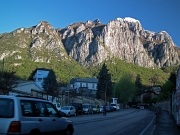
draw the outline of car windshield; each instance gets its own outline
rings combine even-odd
[[[62,110],[69,110],[71,108],[69,106],[65,106],[60,109]]]
[[[2,98],[0,100],[0,118],[12,118],[14,114],[14,103],[12,99],[8,99]]]
[[[111,106],[116,106],[116,104],[111,104]]]

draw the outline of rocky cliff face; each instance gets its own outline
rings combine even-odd
[[[101,64],[104,60],[109,59],[115,58],[136,64],[143,67],[149,67],[151,68],[158,67],[158,68],[166,66],[176,65],[180,64],[180,50],[173,42],[171,38],[168,33],[164,31],[157,33],[145,30],[144,30],[139,21],[132,18],[119,18],[112,20],[107,24],[102,24],[98,19],[94,21],[88,21],[84,23],[75,23],[66,27],[62,29],[54,29],[48,22],[42,21],[36,26],[29,28],[21,28],[16,30],[11,33],[7,34],[1,34],[0,37],[1,53],[0,58],[9,57],[13,57],[16,59],[22,59],[29,58],[36,62],[45,62],[50,63],[52,59],[61,60],[69,60],[69,56],[77,61],[82,65],[96,65]],[[9,48],[10,45],[12,49]]]
[[[3,55],[1,55],[1,59],[8,57],[13,57],[16,59],[20,59],[24,60],[26,59],[30,59],[35,62],[45,62],[50,63],[52,59],[60,60],[65,59],[69,58],[68,57],[67,53],[62,43],[61,38],[56,31],[48,22],[42,21],[36,26],[34,26],[30,28],[20,28],[8,34],[4,34],[0,35],[0,43],[1,47],[0,51],[3,52],[0,54],[6,53]]]
[[[164,31],[157,33],[149,31],[143,29],[139,21],[132,18],[118,18],[111,21],[106,25],[102,24],[99,20],[92,21],[88,21],[85,23],[75,23],[71,25],[64,29],[58,31],[62,39],[65,48],[70,56],[80,63],[84,65],[95,65],[101,63],[106,59],[115,57],[119,59],[124,60],[128,62],[131,62],[140,66],[153,68],[155,67],[159,67],[175,65],[180,63],[180,57],[179,50],[172,40],[170,36]]]

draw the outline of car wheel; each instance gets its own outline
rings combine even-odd
[[[75,116],[77,115],[75,111],[74,117]]]
[[[69,127],[68,129],[67,127],[65,135],[72,135],[72,131]]]
[[[39,130],[32,130],[30,133],[30,135],[40,135],[40,134]]]
[[[70,113],[68,113],[67,116],[70,117]]]

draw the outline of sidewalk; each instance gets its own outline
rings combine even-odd
[[[165,111],[161,111],[158,117],[155,121],[154,124],[155,124],[154,127],[153,135],[180,135],[180,127],[177,126],[175,121],[173,117],[170,115],[169,114],[169,113]]]

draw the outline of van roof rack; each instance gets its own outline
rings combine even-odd
[[[20,95],[16,95],[16,97],[20,97],[33,98],[47,100],[44,98],[38,97],[28,96]]]

